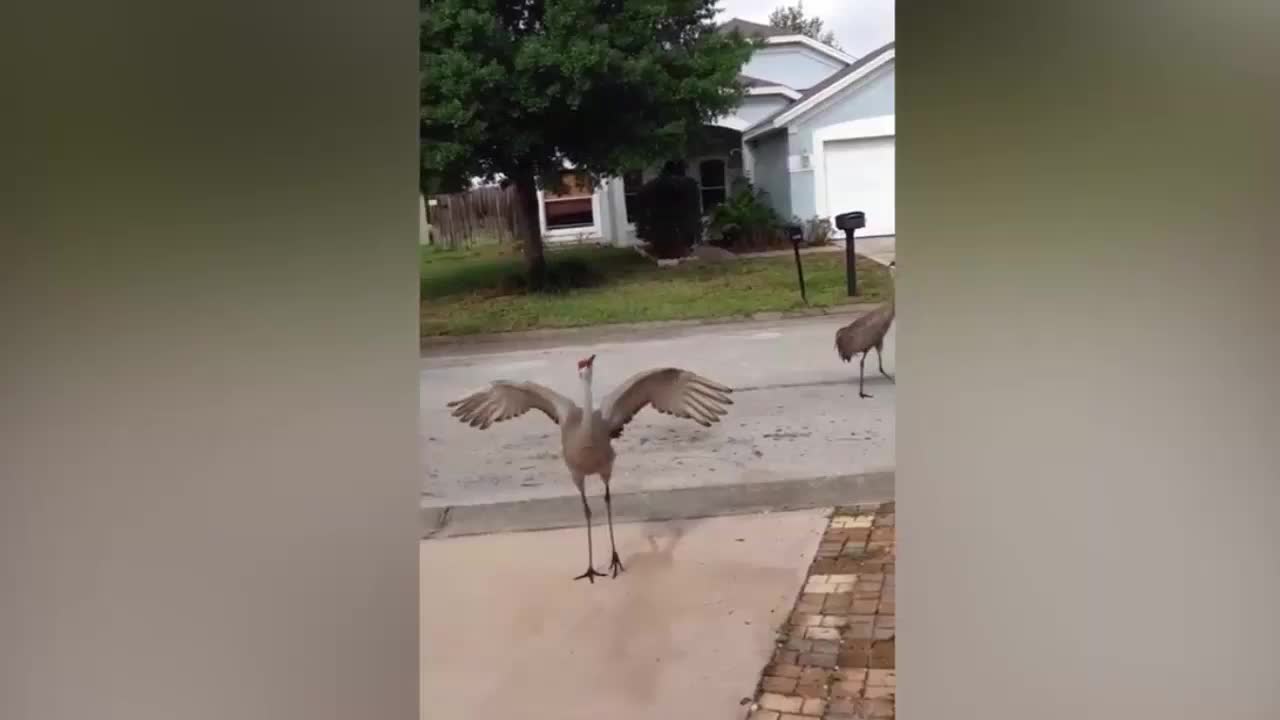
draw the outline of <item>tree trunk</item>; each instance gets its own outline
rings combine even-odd
[[[521,211],[519,215],[523,221],[522,245],[525,259],[529,288],[535,292],[544,289],[546,277],[546,265],[541,234],[535,173],[531,170],[522,170],[513,176]]]

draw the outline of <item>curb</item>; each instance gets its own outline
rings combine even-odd
[[[849,303],[834,306],[787,311],[756,312],[748,316],[606,324],[571,328],[557,328],[457,336],[433,336],[420,339],[420,352],[425,355],[434,351],[502,343],[531,342],[548,342],[579,339],[585,336],[608,337],[619,334],[629,339],[636,339],[636,333],[655,332],[678,329],[728,325],[753,322],[770,322],[826,316],[863,314],[876,307],[877,303]]]
[[[613,505],[615,523],[649,522],[786,511],[885,502],[894,499],[895,471],[889,471],[756,483],[685,488],[615,494]],[[526,532],[583,526],[582,500],[576,495],[548,498],[461,506],[425,506],[421,507],[422,539],[437,539],[499,533]],[[600,510],[592,514],[598,521],[603,519],[603,500],[598,496],[590,496],[589,501]]]

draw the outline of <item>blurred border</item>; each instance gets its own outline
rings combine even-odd
[[[418,715],[417,214],[417,24],[413,6],[274,2],[177,6],[158,4],[8,4],[3,12],[5,94],[0,279],[5,392],[0,451],[0,717],[17,720],[81,718],[406,718]]]
[[[1280,399],[1275,374],[1278,341],[1277,152],[1280,14],[1274,4],[1161,2],[987,2],[940,5],[899,2],[898,325],[899,714],[905,718],[1280,718],[1274,671],[1280,662],[1273,610],[1280,602],[1275,511],[1280,510]]]

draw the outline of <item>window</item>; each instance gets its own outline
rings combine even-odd
[[[566,171],[561,176],[562,186],[557,193],[548,188],[544,193],[544,209],[547,230],[587,227],[594,226],[593,199],[594,188],[586,177],[578,173]]]
[[[641,171],[631,171],[623,174],[623,180],[625,203],[626,222],[633,223],[636,221],[638,195],[643,184],[643,177]]]
[[[726,172],[725,161],[718,159],[703,160],[699,165],[699,180],[701,188],[702,207],[705,214],[726,200]]]

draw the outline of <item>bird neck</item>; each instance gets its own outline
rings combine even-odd
[[[588,420],[593,413],[592,382],[591,377],[588,375],[583,378],[583,390],[584,412]]]

